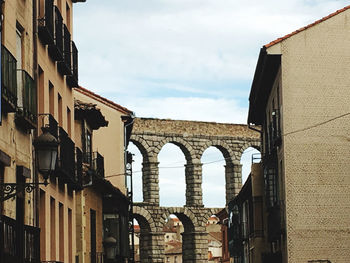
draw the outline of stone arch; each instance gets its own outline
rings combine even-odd
[[[149,159],[150,155],[149,146],[146,141],[146,140],[141,137],[136,135],[132,135],[130,139],[131,142],[135,144],[135,145],[139,150],[141,153],[143,157],[143,162],[148,162],[150,158]]]
[[[179,207],[170,207],[166,209],[166,211],[162,214],[161,221],[161,225],[164,226],[168,217],[172,214],[176,215],[183,224],[185,229],[185,231],[193,231],[198,222],[197,218],[194,213],[190,212],[192,211],[187,208]]]
[[[252,141],[248,142],[245,142],[239,149],[236,154],[236,161],[240,162],[242,155],[245,150],[250,147],[254,148],[259,151],[261,151],[260,146],[260,141]]]
[[[133,208],[133,215],[135,219],[139,222],[141,228],[148,230],[150,232],[155,232],[157,231],[155,222],[150,212],[144,208],[143,207],[135,206]]]
[[[225,142],[221,140],[214,140],[212,141],[207,141],[203,146],[200,151],[200,155],[199,153],[200,158],[201,158],[204,152],[210,147],[214,147],[218,149],[223,155],[226,161],[226,163],[230,163],[232,162],[232,158],[234,155],[234,154],[231,147]]]
[[[192,146],[187,141],[182,139],[182,138],[174,136],[175,137],[166,137],[159,141],[158,144],[155,149],[156,153],[157,156],[165,144],[170,143],[172,143],[179,147],[185,156],[187,163],[192,163],[194,151]]]

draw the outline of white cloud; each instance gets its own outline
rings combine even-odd
[[[136,116],[236,123],[246,123],[248,96],[260,47],[275,39],[291,32],[347,5],[349,1],[337,0],[291,0],[287,1],[273,0],[262,1],[258,0],[128,0],[121,1],[108,0],[90,0],[85,4],[75,4],[74,37],[79,50],[79,76],[81,85],[118,103],[136,112]],[[142,201],[141,165],[140,154],[134,164],[135,200]],[[208,165],[209,181],[216,177],[215,169],[219,169],[220,164]],[[244,174],[248,173],[245,166],[249,165],[249,157],[242,157]],[[213,185],[210,189],[221,189],[223,182]],[[170,170],[167,175],[177,177],[176,172]],[[164,154],[173,159],[173,153]],[[211,157],[220,158],[220,153]],[[203,190],[209,189],[204,183]],[[174,200],[176,195],[169,198]]]

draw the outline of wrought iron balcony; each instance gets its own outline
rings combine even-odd
[[[18,95],[17,104],[16,119],[16,123],[26,129],[35,129],[37,125],[37,92],[36,87],[34,81],[28,73],[24,70],[17,70],[17,97]]]
[[[284,232],[284,226],[282,221],[283,217],[282,212],[283,214],[283,209],[284,207],[282,203],[279,204],[269,208],[268,211],[267,223],[268,239],[269,242],[280,240],[281,236]]]
[[[59,128],[59,146],[58,161],[56,166],[56,170],[55,172],[57,176],[62,179],[63,182],[68,184],[69,187],[72,187],[72,189],[79,189],[81,186],[81,179],[77,177],[76,170],[75,165],[76,167],[75,156],[75,144],[61,126]]]
[[[75,148],[76,160],[75,173],[77,180],[77,185],[76,189],[82,189],[83,183],[83,156],[81,150],[77,147]]]
[[[38,245],[40,242],[40,229],[32,226],[25,225],[21,225],[15,220],[11,218],[4,216],[0,216],[0,262],[5,263],[19,262],[32,263],[40,263],[40,248]]]
[[[63,59],[63,51],[64,47],[63,40],[63,19],[61,14],[56,5],[54,8],[54,43],[50,44],[49,43],[48,51],[51,57],[54,61],[62,61]]]
[[[43,0],[44,7],[39,6],[41,7],[39,8],[43,8],[44,12],[43,16],[38,19],[38,34],[39,38],[45,46],[46,45],[54,45],[54,19],[53,15],[54,9],[54,5],[53,0],[45,0],[44,2]]]
[[[90,262],[93,263],[103,263],[104,261],[104,254],[103,252],[99,252],[91,253],[90,251]]]
[[[63,75],[71,75],[72,69],[72,65],[71,43],[71,35],[66,25],[64,25],[63,28],[63,56],[61,60],[57,63],[58,71]]]
[[[72,66],[71,75],[67,75],[66,80],[67,80],[67,84],[71,87],[77,87],[78,85],[78,50],[74,42],[74,41],[71,42],[72,54]]]
[[[104,157],[98,152],[85,152],[87,153],[83,153],[83,162],[89,165],[90,170],[93,171],[95,176],[99,178],[104,178]]]
[[[2,45],[1,67],[1,73],[2,95],[2,106],[5,112],[15,112],[17,105],[17,62],[14,56]]]

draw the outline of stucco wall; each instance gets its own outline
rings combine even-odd
[[[78,91],[79,90],[74,89],[74,96],[75,98],[84,102],[97,104],[97,108],[99,108],[107,121],[109,122],[108,127],[104,127],[93,131],[93,151],[98,151],[104,158],[105,172],[105,176],[114,186],[119,188],[124,194],[126,190],[125,186],[124,165],[124,124],[120,117],[126,114],[119,111],[98,99],[95,98],[91,95],[89,96]]]
[[[285,193],[287,229],[288,262],[298,263],[310,260],[327,259],[332,262],[348,262],[350,257],[350,208],[349,204],[350,188],[350,181],[348,171],[350,170],[349,131],[350,116],[347,115],[329,122],[327,121],[350,112],[350,88],[349,68],[350,64],[350,12],[348,10],[295,35],[268,49],[268,53],[282,53],[282,80],[281,84],[283,103],[283,130],[285,182]]]
[[[4,18],[2,36],[2,43],[11,53],[16,58],[16,21],[23,27],[23,62],[20,67],[28,72],[32,76],[33,66],[33,42],[31,22],[32,22],[32,2],[28,1],[7,1],[4,7]],[[4,168],[4,182],[12,183],[16,182],[16,166],[21,165],[31,170],[31,178],[33,178],[32,155],[32,134],[20,129],[14,124],[15,117],[15,113],[9,113],[5,115],[2,113],[2,123],[0,127],[0,150],[4,152],[11,157],[11,165]],[[26,199],[24,203],[25,208],[24,223],[28,225],[33,225],[35,216],[34,209],[33,194],[25,194]],[[3,203],[3,214],[12,218],[16,218],[16,199],[12,198]],[[32,179],[27,179],[28,182]]]

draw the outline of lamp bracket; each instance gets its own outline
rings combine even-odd
[[[47,183],[45,182],[43,183],[24,183],[20,184],[14,183],[1,183],[0,186],[0,202],[3,202],[15,196],[19,193],[23,193],[25,192],[30,193],[39,185],[47,185]]]

